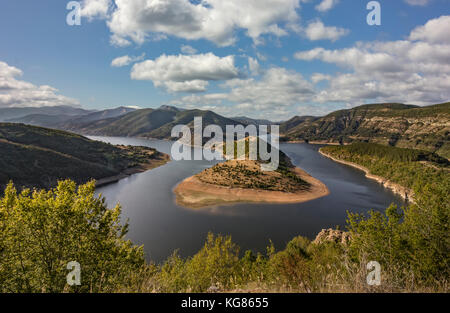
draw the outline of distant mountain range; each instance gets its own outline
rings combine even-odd
[[[121,107],[99,111],[78,109],[70,107],[59,107],[26,108],[12,108],[0,109],[0,121],[16,123],[22,123],[36,126],[40,126],[60,128],[65,128],[72,124],[80,125],[94,122],[98,120],[116,117],[135,111],[137,109],[126,107]]]
[[[118,136],[133,136],[154,138],[163,139],[170,139],[172,128],[177,125],[182,124],[193,128],[194,117],[202,117],[203,127],[213,124],[218,125],[224,128],[228,125],[240,124],[232,119],[221,116],[211,111],[193,110],[183,110],[173,107],[165,106],[157,109],[144,109],[135,111],[118,117],[99,120],[95,122],[86,124],[75,124],[73,123],[60,125],[62,128],[86,134],[93,135]]]
[[[450,159],[450,103],[446,103],[423,107],[394,103],[364,105],[350,109],[333,112],[323,117],[303,116],[296,116],[287,121],[279,123],[282,141],[294,141],[317,142],[327,144],[345,144],[353,142],[371,142],[400,147],[421,149],[435,152]],[[74,116],[65,112],[50,115],[39,112],[16,118],[10,121],[62,129],[88,135],[121,136],[130,136],[164,139],[170,139],[173,126],[180,124],[185,124],[193,128],[194,117],[199,116],[203,117],[203,126],[214,124],[221,126],[239,124],[247,125],[252,124],[275,124],[274,122],[243,117],[227,118],[211,111],[195,110],[185,110],[169,106],[163,106],[157,109],[144,109],[136,110],[122,107],[116,109],[93,112],[86,112],[80,116]]]
[[[80,108],[76,108],[69,106],[53,106],[51,107],[33,107],[11,108],[0,108],[0,122],[4,122],[10,119],[16,119],[23,118],[30,115],[35,115],[58,116],[79,116],[89,114],[95,111],[89,110],[85,110]]]
[[[243,116],[239,116],[241,117],[232,117],[231,119],[241,123],[245,125],[251,125],[249,124],[256,125],[268,125],[277,124],[276,122],[270,121],[266,119],[254,119]]]

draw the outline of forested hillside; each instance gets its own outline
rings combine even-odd
[[[117,136],[129,136],[148,137],[162,139],[170,139],[172,128],[178,124],[186,125],[193,128],[194,117],[202,117],[204,127],[211,124],[219,125],[225,129],[225,125],[234,125],[239,123],[210,111],[194,110],[182,110],[172,107],[163,107],[158,109],[146,109],[138,110],[116,118],[100,120],[92,123],[82,124],[72,124],[62,125],[62,127],[85,134],[94,135]]]
[[[445,186],[450,193],[450,162],[445,158],[431,152],[411,149],[399,148],[367,143],[355,143],[347,146],[329,146],[321,148],[321,152],[331,156],[340,160],[351,162],[365,167],[369,170],[371,174],[383,177],[409,189],[421,192],[422,188],[428,184],[432,186]]]
[[[295,141],[301,140],[308,141],[317,141],[325,143],[348,143],[361,141],[406,148],[422,149],[433,152],[450,159],[450,102],[426,107],[419,107],[401,104],[384,104],[364,105],[352,109],[336,111],[324,117],[307,120],[296,125],[290,121],[281,124],[284,140]]]
[[[433,152],[450,159],[450,103],[445,103],[424,107],[394,103],[364,105],[350,109],[336,111],[323,117],[303,116],[296,116],[280,124],[281,139],[285,141],[301,141],[340,144],[347,144],[353,142],[368,142],[405,148],[421,149]],[[173,139],[170,132],[175,125],[183,124],[193,128],[194,117],[203,117],[203,127],[212,124],[219,125],[225,130],[225,125],[274,124],[274,121],[258,120],[246,117],[227,118],[211,111],[197,110],[185,110],[169,106],[162,106],[157,109],[144,109],[136,110],[124,107],[96,112],[86,113],[82,116],[76,117],[65,114],[56,115],[40,114],[33,114],[17,118],[11,121],[66,130],[88,135],[121,136],[145,137],[163,139]]]
[[[99,179],[117,175],[130,168],[152,163],[164,162],[166,156],[153,149],[145,147],[135,147],[115,146],[101,142],[91,140],[79,135],[62,131],[20,124],[0,123],[0,185],[3,189],[10,179],[18,186],[41,187],[54,187],[58,180],[69,178],[79,183],[86,182],[91,179]]]

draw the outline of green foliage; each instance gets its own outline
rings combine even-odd
[[[450,183],[450,174],[449,161],[433,153],[419,150],[399,148],[367,143],[355,143],[347,146],[331,146],[323,147],[321,151],[338,159],[355,163],[366,167],[372,174],[383,177],[410,189],[414,189],[420,193],[423,186],[429,184],[433,186],[437,186]]]
[[[389,207],[384,214],[379,212],[372,211],[368,217],[358,214],[350,214],[348,222],[350,231],[353,239],[350,246],[351,255],[355,263],[364,260],[376,260],[382,265],[383,271],[391,280],[392,286],[400,290],[413,286],[442,286],[450,280],[450,235],[449,231],[450,207],[448,200],[449,184],[436,187],[425,186],[417,198],[415,203],[406,208],[399,209],[395,206]]]
[[[450,205],[448,201],[450,186],[447,181],[438,185],[424,185],[417,196],[415,203],[406,208],[389,207],[384,213],[373,211],[367,216],[359,214],[348,214],[348,228],[351,236],[348,242],[340,241],[312,241],[303,237],[297,237],[290,241],[283,250],[277,252],[272,242],[264,254],[247,251],[240,253],[240,248],[227,236],[209,234],[204,245],[198,253],[188,258],[181,258],[176,251],[161,265],[145,264],[142,247],[136,247],[124,239],[128,225],[120,222],[120,205],[109,211],[101,197],[94,197],[94,182],[77,187],[73,181],[59,182],[58,187],[48,191],[24,190],[19,194],[11,183],[0,200],[0,292],[201,292],[240,291],[305,292],[448,291],[450,243],[449,223]],[[366,264],[370,261],[378,261],[382,267],[382,285],[378,287],[369,287],[366,282],[367,271]],[[67,264],[70,260],[81,263],[81,286],[70,287],[66,284]]]
[[[124,239],[128,225],[120,222],[121,207],[117,206],[111,210],[107,208],[104,199],[94,195],[95,183],[91,182],[77,187],[73,181],[61,181],[56,188],[48,191],[33,191],[26,189],[19,194],[11,183],[7,186],[4,197],[0,199],[0,292],[112,292],[125,285],[130,276],[144,266],[143,248],[133,246],[131,242]],[[81,264],[81,286],[68,286],[66,281],[67,265],[71,260]]]
[[[216,236],[209,234],[203,248],[195,255],[185,261],[181,260],[176,254],[172,255],[164,264],[161,269],[160,280],[162,290],[172,292],[184,291],[195,292],[203,292],[207,291],[209,287],[214,286],[227,289],[236,284],[238,278],[238,268],[240,264],[239,257],[239,247],[231,241],[231,237]]]

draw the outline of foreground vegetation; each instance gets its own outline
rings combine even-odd
[[[427,184],[416,198],[416,202],[407,208],[389,207],[385,213],[371,212],[369,216],[349,214],[348,221],[349,240],[317,240],[313,242],[306,238],[298,237],[289,242],[284,250],[277,252],[271,243],[265,253],[242,252],[230,237],[209,235],[203,248],[193,257],[183,259],[175,253],[162,264],[145,263],[143,247],[137,247],[125,239],[128,225],[120,221],[120,205],[112,209],[107,208],[104,199],[95,196],[95,183],[91,182],[77,187],[73,181],[61,181],[56,189],[48,190],[24,190],[19,193],[10,183],[0,201],[0,292],[191,292],[252,291],[267,292],[407,292],[418,291],[433,292],[440,291],[448,292],[450,275],[449,255],[450,250],[448,186]],[[366,282],[367,270],[366,266],[369,261],[378,261],[382,268],[382,281],[380,286],[368,286]],[[81,286],[70,286],[66,283],[67,265],[71,260],[81,263]]]

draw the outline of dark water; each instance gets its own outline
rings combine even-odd
[[[163,166],[147,172],[138,174],[98,189],[106,197],[109,207],[119,202],[123,207],[123,218],[129,218],[130,230],[128,237],[136,244],[144,244],[147,257],[157,262],[162,261],[177,248],[182,256],[188,256],[195,253],[201,248],[208,233],[232,235],[233,241],[239,244],[243,250],[250,249],[263,252],[271,239],[278,250],[283,248],[288,241],[299,234],[313,239],[320,230],[338,225],[345,227],[346,211],[359,212],[366,212],[371,209],[383,210],[393,202],[403,204],[403,200],[376,182],[365,178],[364,173],[351,167],[334,162],[317,153],[320,146],[304,144],[282,144],[280,148],[292,159],[293,163],[306,171],[326,184],[330,191],[330,196],[304,203],[283,205],[273,204],[242,204],[195,211],[178,207],[174,202],[173,188],[184,179],[214,164],[206,161],[173,161]],[[165,141],[128,138],[90,137],[94,139],[119,144],[150,146],[166,153],[170,153],[171,142]]]

